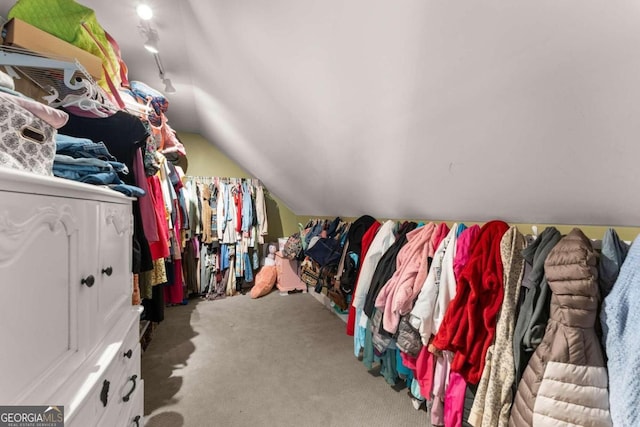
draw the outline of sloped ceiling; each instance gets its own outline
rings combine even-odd
[[[155,14],[152,25],[159,30],[161,56],[167,72],[178,92],[170,96],[169,120],[175,129],[199,132],[263,182],[297,214],[358,216],[365,213],[384,218],[464,219],[481,221],[496,218],[517,222],[620,225],[640,225],[639,173],[640,147],[640,3],[632,0],[611,3],[591,0],[483,1],[397,0],[241,0],[149,0]],[[94,8],[101,23],[119,42],[132,77],[162,89],[152,57],[143,50],[134,1],[84,0],[84,4]]]

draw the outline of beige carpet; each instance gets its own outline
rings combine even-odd
[[[309,294],[281,295],[275,292],[255,301],[248,296],[238,296],[217,301],[192,301],[186,306],[166,308],[164,321],[155,329],[152,341],[142,357],[142,375],[145,382],[145,425],[149,427],[270,426],[422,426],[427,424],[427,412],[414,410],[405,389],[398,391],[388,385],[382,377],[373,375],[353,355],[353,338],[345,335],[345,323]]]

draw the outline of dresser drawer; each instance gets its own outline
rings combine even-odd
[[[133,322],[131,325],[125,336],[120,350],[116,356],[116,363],[120,365],[122,370],[128,372],[135,371],[140,372],[140,367],[141,359],[139,347],[140,347],[140,329],[139,322]]]
[[[123,404],[123,410],[119,415],[117,420],[106,418],[100,421],[99,427],[111,427],[115,426],[130,427],[144,427],[144,381],[141,380],[137,386],[137,389],[135,394],[130,401],[128,406]]]
[[[129,370],[123,369],[123,365],[117,358],[113,360],[106,372],[88,395],[73,421],[73,426],[80,426],[95,425],[95,420],[111,420],[111,423],[105,421],[104,425],[114,425],[113,421],[118,419],[121,413],[129,408],[137,397],[142,394],[140,368],[139,369],[140,349],[139,344],[134,350],[132,357],[138,360],[137,366],[131,365]],[[90,424],[83,424],[84,420],[92,420]]]
[[[64,390],[75,390],[69,398],[65,399],[65,410],[67,416],[66,420],[69,425],[81,427],[97,425],[96,421],[103,418],[107,414],[112,419],[116,419],[123,409],[123,397],[129,395],[128,400],[132,399],[140,392],[138,386],[141,376],[140,362],[141,348],[137,341],[139,322],[139,310],[133,309],[123,317],[98,347],[104,350],[91,354],[85,365],[79,369],[78,377],[80,381],[71,380],[63,386]],[[133,350],[130,358],[125,356],[129,349]]]

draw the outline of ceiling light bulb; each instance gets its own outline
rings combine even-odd
[[[153,16],[153,12],[151,8],[146,4],[141,4],[137,6],[136,10],[139,17],[144,20],[150,20]]]

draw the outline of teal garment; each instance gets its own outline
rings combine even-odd
[[[364,349],[365,345],[365,340],[366,328],[361,327],[359,326],[360,318],[362,314],[362,309],[356,309],[355,325],[354,332],[354,354],[356,358],[360,357],[360,352]]]
[[[456,240],[462,233],[462,232],[468,228],[465,224],[461,223],[460,223],[456,231]]]
[[[413,371],[405,366],[402,361],[402,358],[400,354],[400,350],[396,348],[396,358],[397,364],[396,369],[400,378],[405,379],[407,387],[411,387],[414,377]]]
[[[421,394],[420,385],[418,380],[414,378],[412,382],[410,387],[411,393],[415,398],[421,401],[424,401],[425,399]]]
[[[367,326],[365,330],[365,337],[363,351],[363,363],[367,369],[372,369],[374,363],[380,363],[380,358],[374,354],[374,350],[372,338],[371,324],[370,320],[367,320]]]
[[[389,349],[384,352],[380,359],[381,359],[381,374],[389,385],[395,385],[399,378],[397,369],[396,368],[397,364],[396,357],[397,353],[395,349]]]

